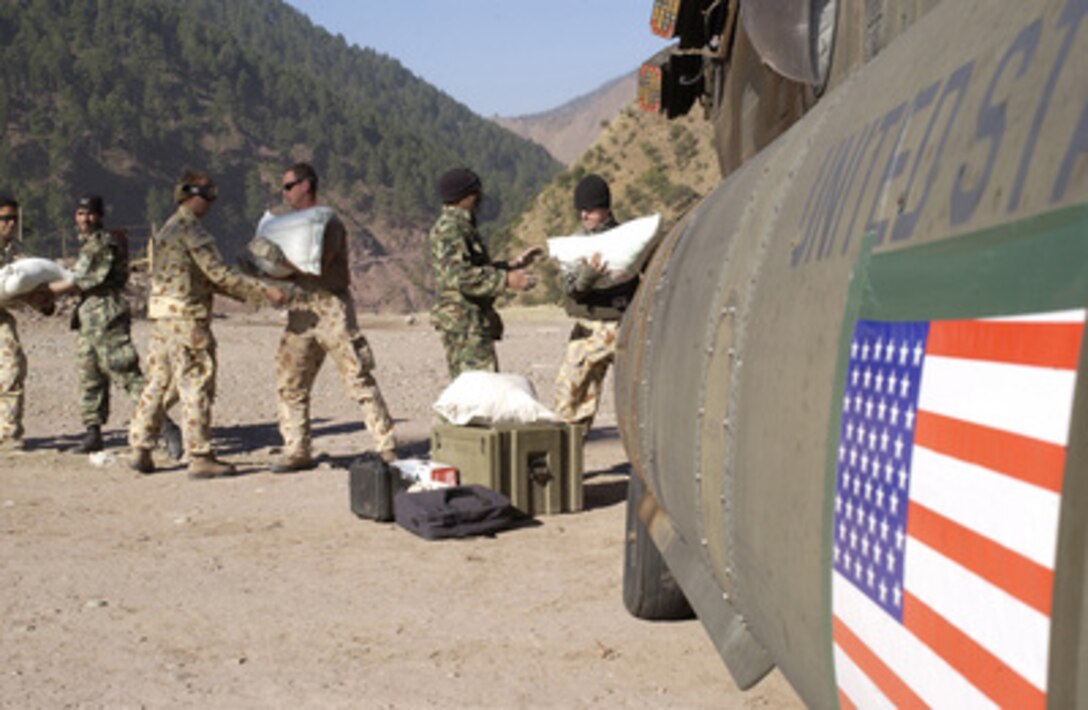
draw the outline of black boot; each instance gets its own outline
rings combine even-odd
[[[90,425],[75,450],[76,453],[83,454],[87,454],[103,450],[103,442],[99,425]]]
[[[181,430],[175,422],[168,416],[164,418],[161,431],[161,435],[169,456],[173,460],[177,461],[181,459],[183,455],[183,443]]]

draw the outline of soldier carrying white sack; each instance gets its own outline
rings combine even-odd
[[[13,453],[22,451],[24,446],[22,421],[27,370],[27,360],[21,346],[14,316],[4,306],[0,304],[0,453]],[[19,238],[19,204],[11,195],[0,193],[0,268],[9,265],[23,254]],[[45,314],[53,313],[54,301],[46,286],[16,299],[15,303],[24,303]]]
[[[580,260],[574,268],[564,271],[562,279],[565,293],[564,305],[569,315],[576,318],[556,383],[555,412],[564,421],[583,424],[588,432],[599,406],[603,381],[615,356],[619,322],[627,305],[633,298],[639,282],[638,273],[633,275],[612,273],[598,252],[589,258]],[[578,183],[574,192],[574,205],[585,235],[599,234],[619,226],[611,211],[611,194],[607,182],[599,175],[589,174]]]
[[[322,238],[320,274],[297,272],[288,277],[293,286],[287,324],[276,354],[277,386],[277,410],[280,432],[284,442],[282,455],[271,465],[274,473],[288,473],[314,467],[310,421],[311,389],[327,354],[337,367],[348,395],[358,403],[375,449],[386,462],[396,459],[393,423],[374,375],[375,359],[367,340],[357,326],[354,302],[350,290],[349,247],[347,232],[341,220],[333,214],[326,224]],[[283,202],[293,212],[316,207],[319,177],[308,163],[296,163],[285,171],[282,186]]]

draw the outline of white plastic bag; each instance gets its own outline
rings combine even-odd
[[[656,213],[648,216],[629,221],[617,227],[595,235],[580,235],[548,238],[547,243],[550,256],[558,261],[562,269],[569,271],[576,269],[582,259],[589,260],[594,253],[599,253],[609,272],[618,271],[629,277],[635,274],[653,246],[662,216]],[[597,288],[605,288],[615,284],[610,278],[598,280]]]
[[[335,215],[331,207],[317,206],[310,208],[291,212],[278,216],[266,211],[257,226],[256,236],[248,247],[249,255],[258,268],[268,275],[277,278],[284,278],[295,270],[314,275],[320,275],[323,249],[323,237],[327,222]]]
[[[472,423],[478,424],[529,423],[540,421],[555,421],[555,415],[536,399],[536,393],[530,381],[522,375],[481,371],[468,371],[461,374],[444,390],[433,406],[434,410],[448,422],[460,426]]]
[[[32,257],[19,259],[1,268],[0,269],[0,302],[5,302],[30,293],[45,284],[72,278],[72,273],[48,259]]]

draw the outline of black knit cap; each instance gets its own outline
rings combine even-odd
[[[446,172],[439,177],[438,188],[439,196],[444,204],[451,204],[456,203],[471,194],[482,191],[482,184],[478,175],[466,168],[454,168]]]
[[[101,196],[93,194],[85,194],[78,198],[76,205],[76,210],[83,209],[89,212],[103,217],[104,214],[104,202]]]
[[[610,209],[611,203],[610,189],[606,181],[600,176],[596,174],[590,174],[581,179],[574,190],[574,206],[577,211],[590,210],[598,208],[606,208]]]

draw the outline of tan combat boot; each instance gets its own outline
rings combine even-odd
[[[150,474],[154,472],[155,468],[150,450],[141,448],[134,448],[129,463],[129,467],[143,474]]]
[[[190,456],[190,463],[188,469],[188,474],[190,478],[197,479],[208,479],[236,475],[236,468],[231,464],[217,460],[212,454],[194,454]]]
[[[315,466],[315,462],[309,454],[303,453],[285,453],[276,459],[272,464],[270,469],[273,473],[280,474],[291,473],[313,469]]]

